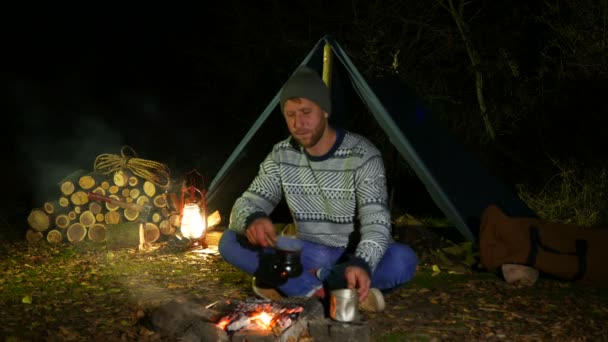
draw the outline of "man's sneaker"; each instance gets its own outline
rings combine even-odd
[[[379,289],[375,288],[370,288],[368,295],[363,301],[359,303],[359,308],[361,311],[372,312],[382,312],[385,308],[386,304],[382,293]]]
[[[252,289],[255,294],[259,297],[263,299],[274,301],[278,301],[284,297],[275,289],[271,287],[267,287],[262,284],[258,282],[256,282],[256,278],[254,277],[253,277],[252,282]]]

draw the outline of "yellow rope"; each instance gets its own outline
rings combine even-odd
[[[170,181],[170,174],[169,169],[165,164],[149,160],[138,158],[134,150],[129,146],[123,146],[121,150],[121,155],[111,154],[102,154],[97,157],[94,163],[94,171],[98,171],[104,174],[108,174],[116,172],[120,170],[127,169],[131,170],[133,174],[149,181],[161,187],[166,187]],[[124,152],[128,149],[133,153],[131,157]]]

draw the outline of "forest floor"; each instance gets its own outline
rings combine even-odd
[[[241,300],[252,297],[251,278],[226,263],[216,252],[221,229],[208,233],[209,249],[189,251],[170,241],[158,244],[145,251],[131,249],[109,250],[104,246],[87,243],[54,245],[48,243],[0,242],[0,336],[3,341],[159,341],[167,338],[140,323],[150,310],[175,299],[211,304],[223,300]],[[451,242],[424,228],[396,231],[396,238],[411,245],[419,255],[421,263],[413,281],[385,295],[387,308],[384,312],[364,315],[369,324],[373,341],[461,341],[465,340],[508,341],[549,340],[553,341],[608,340],[608,290],[541,278],[533,286],[511,285],[495,274],[479,271],[471,267],[474,256],[470,244]]]

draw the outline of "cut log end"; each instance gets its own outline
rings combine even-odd
[[[63,240],[63,236],[61,232],[55,229],[48,232],[46,237],[48,242],[55,244],[59,243]]]
[[[33,209],[30,213],[27,219],[28,225],[33,229],[37,231],[43,231],[47,230],[50,226],[50,219],[48,215],[44,210],[40,209]]]
[[[59,215],[55,217],[55,223],[56,227],[64,229],[68,227],[70,224],[72,220],[70,218],[67,214],[62,214],[64,215]]]
[[[90,241],[97,242],[101,242],[105,241],[106,237],[106,230],[105,225],[98,223],[99,224],[95,224],[89,228],[88,233],[88,237]]]
[[[160,231],[158,225],[153,223],[149,222],[145,224],[144,233],[145,242],[148,243],[153,243],[157,241],[159,239],[160,235]]]
[[[28,229],[26,233],[26,240],[30,243],[34,243],[38,242],[42,240],[44,236],[43,233],[32,229]]]
[[[66,233],[68,241],[73,242],[71,243],[79,242],[83,241],[85,237],[87,234],[87,230],[85,226],[78,222],[69,226]]]

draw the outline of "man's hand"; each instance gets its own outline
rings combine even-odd
[[[363,300],[367,297],[371,284],[371,280],[369,275],[363,268],[356,266],[348,266],[345,271],[344,277],[345,276],[348,288],[354,288],[358,290],[359,297],[359,301]]]
[[[254,245],[258,245],[264,247],[268,247],[276,245],[276,234],[274,226],[272,222],[269,218],[257,218],[247,227],[246,232],[246,236],[249,242]]]

